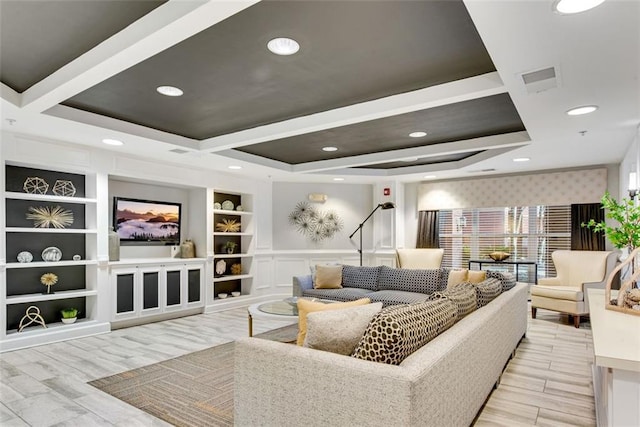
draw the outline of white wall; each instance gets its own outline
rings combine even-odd
[[[272,238],[274,250],[294,250],[357,249],[358,233],[354,237],[355,247],[348,237],[373,209],[372,186],[356,184],[306,183],[274,182],[272,190],[272,208],[273,234]],[[315,243],[297,231],[295,227],[289,223],[289,214],[295,210],[297,204],[305,201],[317,209],[324,211],[332,210],[341,218],[343,225],[342,231],[338,233],[331,239],[325,240],[319,243]],[[372,248],[374,219],[372,218],[365,225],[363,231],[363,248]],[[309,202],[308,197],[309,193],[320,193],[327,194],[328,198],[325,203],[317,203]],[[376,212],[375,216],[384,215],[388,212]]]
[[[162,185],[144,184],[120,180],[111,179],[108,184],[109,206],[109,225],[113,227],[113,197],[123,197],[147,200],[177,203],[181,203],[181,241],[191,238],[189,218],[191,217],[189,198],[190,194],[188,189]],[[134,258],[167,257],[171,257],[171,247],[160,245],[144,245],[136,244],[134,245],[123,243],[120,249],[121,258]]]

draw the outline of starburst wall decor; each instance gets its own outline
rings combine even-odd
[[[303,201],[298,203],[294,211],[289,214],[289,223],[296,227],[297,231],[309,238],[312,241],[317,243],[332,238],[343,229],[343,222],[339,217],[335,211],[325,211],[317,210],[307,202]]]
[[[74,220],[73,212],[58,206],[41,206],[37,207],[29,207],[29,213],[26,214],[26,220],[34,220],[34,227],[39,228],[56,228],[61,229],[73,224]]]

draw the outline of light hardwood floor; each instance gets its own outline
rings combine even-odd
[[[225,312],[195,316],[118,330],[107,334],[0,354],[0,422],[1,426],[163,426],[167,424],[88,385],[88,381],[143,366],[230,341],[247,334],[246,309],[233,309]],[[537,320],[529,319],[527,337],[521,344],[514,359],[510,361],[499,386],[492,394],[476,422],[476,426],[564,425],[595,426],[595,415],[590,370],[592,358],[591,333],[588,322],[583,322],[580,329],[575,329],[555,313],[539,310]],[[254,334],[282,326],[286,323],[256,318]]]

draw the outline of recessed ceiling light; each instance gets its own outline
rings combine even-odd
[[[107,138],[106,138],[101,141],[105,144],[115,146],[119,146],[123,145],[123,142],[119,140]]]
[[[232,165],[228,166],[228,169],[237,170],[243,169],[241,168],[243,167],[236,165]]]
[[[338,150],[338,148],[336,147],[330,146],[326,146],[328,147],[323,147],[322,150],[328,152],[333,152]]]
[[[159,86],[156,90],[161,94],[173,97],[182,96],[184,92],[180,89],[176,87],[170,86]]]
[[[436,175],[427,175],[422,178],[424,179],[435,179],[436,177]]]
[[[335,181],[344,181],[344,178],[337,177],[332,179]]]
[[[410,137],[415,138],[423,137],[427,135],[427,133],[423,131],[417,131],[409,134]]]
[[[565,113],[571,116],[582,115],[591,113],[597,110],[599,106],[593,105],[588,105],[584,106],[580,106],[569,110]]]
[[[573,14],[578,13],[589,10],[596,7],[604,2],[606,0],[556,0],[553,5],[553,9],[559,13],[564,14]]]
[[[283,56],[292,55],[298,52],[300,48],[300,46],[298,42],[292,39],[282,37],[284,38],[275,38],[271,40],[266,44],[268,48],[272,53]]]
[[[526,162],[530,161],[530,158],[525,157],[522,157],[518,158],[514,158],[513,161],[516,162]]]

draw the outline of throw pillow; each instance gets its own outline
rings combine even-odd
[[[363,298],[353,301],[338,303],[328,303],[316,302],[304,299],[298,299],[297,305],[299,321],[298,328],[297,345],[302,346],[306,337],[307,329],[307,315],[312,312],[321,311],[338,310],[344,308],[368,304],[370,303],[370,298]]]
[[[344,355],[352,354],[371,320],[382,308],[382,302],[334,310],[313,312],[307,314],[307,331],[303,346]]]
[[[477,300],[478,308],[482,307],[486,305],[502,293],[502,283],[497,279],[491,278],[479,283],[474,285],[476,289],[477,296]]]
[[[380,271],[380,266],[373,267],[344,265],[342,272],[342,283],[343,287],[361,288],[376,291],[378,290],[378,279]]]
[[[471,283],[479,283],[485,280],[487,276],[486,275],[486,271],[482,270],[470,270],[467,277],[467,281]]]
[[[516,278],[514,274],[509,272],[502,272],[490,270],[487,270],[487,278],[494,278],[499,280],[502,284],[502,292],[508,291],[513,288],[516,284]]]
[[[352,356],[361,359],[390,364],[398,365],[407,357],[454,324],[457,318],[457,308],[452,302],[446,299],[407,305],[398,305],[385,308],[373,318],[353,353]]]
[[[457,308],[458,320],[459,320],[477,309],[477,293],[475,288],[470,284],[466,284],[466,286],[457,286],[449,291],[449,289],[443,292],[437,292],[431,295],[429,299],[434,300],[446,298],[454,303]]]
[[[342,265],[334,266],[316,265],[316,276],[314,282],[314,289],[337,289],[342,288]]]
[[[447,289],[453,288],[454,286],[463,282],[467,281],[467,278],[469,271],[468,269],[463,269],[461,270],[453,270],[449,271],[449,274],[447,282]]]

